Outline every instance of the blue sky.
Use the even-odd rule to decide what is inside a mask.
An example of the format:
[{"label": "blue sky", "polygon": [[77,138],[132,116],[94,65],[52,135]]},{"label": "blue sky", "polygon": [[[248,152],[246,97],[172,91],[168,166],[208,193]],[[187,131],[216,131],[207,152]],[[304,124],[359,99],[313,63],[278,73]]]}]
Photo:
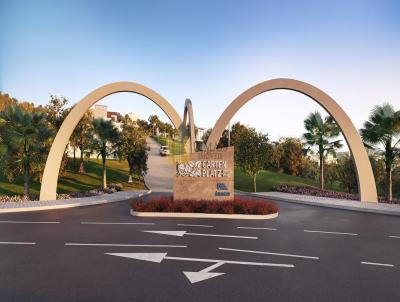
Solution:
[{"label": "blue sky", "polygon": [[[117,81],[135,81],[155,90],[171,102],[178,112],[182,113],[185,98],[191,98],[194,105],[196,125],[210,128],[229,103],[244,90],[264,80],[280,77],[294,78],[314,84],[332,96],[344,108],[359,129],[374,105],[388,101],[400,110],[400,1],[161,1],[44,1],[0,0],[0,90],[8,93],[17,98],[43,104],[47,102],[50,94],[65,96],[74,104],[92,90],[104,84]],[[245,106],[234,118],[269,133],[272,139],[290,135],[300,136],[303,131],[302,121],[310,111],[323,110],[308,98],[293,92],[275,91],[261,95]],[[110,110],[126,113],[132,111],[145,118],[152,113],[163,114],[155,105],[140,96],[125,93],[108,97],[100,102],[110,106]]]}]

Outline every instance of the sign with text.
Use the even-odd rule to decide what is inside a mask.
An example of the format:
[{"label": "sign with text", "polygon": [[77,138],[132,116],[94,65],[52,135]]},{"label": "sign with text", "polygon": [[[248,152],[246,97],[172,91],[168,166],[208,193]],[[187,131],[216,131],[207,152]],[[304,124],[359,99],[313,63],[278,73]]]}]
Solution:
[{"label": "sign with text", "polygon": [[234,196],[234,152],[233,147],[229,147],[201,152],[191,153],[186,158],[180,157],[176,159],[176,169],[174,177],[173,190],[174,200],[222,200],[233,200]]}]

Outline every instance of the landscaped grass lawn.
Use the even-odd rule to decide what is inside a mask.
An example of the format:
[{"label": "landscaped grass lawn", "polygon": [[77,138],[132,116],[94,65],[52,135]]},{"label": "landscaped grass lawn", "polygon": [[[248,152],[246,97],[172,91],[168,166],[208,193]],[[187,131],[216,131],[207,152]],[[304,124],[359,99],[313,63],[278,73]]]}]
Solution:
[{"label": "landscaped grass lawn", "polygon": [[184,145],[182,142],[173,140],[172,139],[161,136],[159,136],[155,138],[161,146],[162,145],[166,145],[169,147],[171,155],[181,155],[185,153],[185,150]]},{"label": "landscaped grass lawn", "polygon": [[[76,161],[76,168],[73,164],[73,159],[70,159],[66,175],[59,179],[57,191],[58,193],[79,192],[88,191],[95,188],[100,188],[102,185],[102,170],[101,159],[93,159],[85,160],[85,166],[86,174],[81,174],[77,173],[79,160]],[[132,183],[128,183],[128,165],[126,161],[112,160],[107,160],[107,183],[122,183],[124,190],[140,190],[145,189],[143,182],[134,179]],[[12,183],[8,182],[4,175],[0,172],[0,195],[23,195],[23,178],[21,177],[17,179]],[[31,182],[31,186],[30,193],[33,195],[38,195],[40,191],[40,184],[37,182]]]},{"label": "landscaped grass lawn", "polygon": [[[289,185],[297,185],[318,187],[318,182],[314,180],[293,176],[287,174],[275,172],[265,170],[260,172],[257,176],[257,191],[262,192],[271,191],[272,187],[276,185],[286,184]],[[234,177],[235,189],[248,192],[252,192],[252,177],[244,173],[236,167]],[[327,186],[327,189],[338,191],[343,191],[338,184],[333,185],[335,186]]]}]

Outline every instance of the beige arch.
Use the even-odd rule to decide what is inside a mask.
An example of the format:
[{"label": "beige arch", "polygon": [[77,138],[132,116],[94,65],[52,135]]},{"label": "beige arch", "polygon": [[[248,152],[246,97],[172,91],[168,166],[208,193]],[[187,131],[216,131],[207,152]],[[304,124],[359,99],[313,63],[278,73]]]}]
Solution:
[{"label": "beige arch", "polygon": [[237,97],[225,110],[217,121],[207,142],[208,148],[214,148],[216,147],[223,132],[231,119],[237,112],[240,108],[253,98],[262,93],[273,90],[282,89],[296,91],[309,97],[321,105],[335,120],[341,129],[353,156],[356,167],[360,199],[363,202],[378,202],[376,187],[373,173],[369,159],[360,136],[350,119],[340,106],[328,95],[321,90],[307,83],[296,80],[283,78],[281,79],[275,79],[262,82],[250,88]]},{"label": "beige arch", "polygon": [[56,194],[59,171],[64,151],[75,128],[83,116],[96,102],[109,95],[120,92],[131,92],[139,94],[151,100],[163,110],[177,129],[183,130],[182,121],[178,114],[166,99],[154,91],[149,88],[134,82],[117,82],[105,85],[93,91],[83,98],[80,102],[75,105],[62,124],[56,136],[49,153],[43,175],[40,193],[40,201],[56,200]]},{"label": "beige arch", "polygon": [[[184,133],[182,133],[182,137],[188,138],[188,143],[189,141],[190,146],[187,148],[190,153],[195,152],[195,128],[192,103],[190,99],[186,99],[185,101],[183,119],[183,123]],[[187,123],[187,119],[189,119],[189,133],[187,133],[187,129],[186,127]]]}]

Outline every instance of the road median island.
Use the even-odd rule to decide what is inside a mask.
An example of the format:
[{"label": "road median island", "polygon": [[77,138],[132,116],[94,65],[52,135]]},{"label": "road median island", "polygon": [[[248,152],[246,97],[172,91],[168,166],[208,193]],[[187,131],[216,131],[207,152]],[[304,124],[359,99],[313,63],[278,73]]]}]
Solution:
[{"label": "road median island", "polygon": [[270,219],[278,217],[278,207],[273,202],[261,198],[239,195],[235,197],[234,201],[196,201],[190,200],[174,201],[172,194],[152,194],[139,197],[133,199],[131,204],[132,208],[130,212],[132,216],[147,217],[204,218],[239,219]]}]

